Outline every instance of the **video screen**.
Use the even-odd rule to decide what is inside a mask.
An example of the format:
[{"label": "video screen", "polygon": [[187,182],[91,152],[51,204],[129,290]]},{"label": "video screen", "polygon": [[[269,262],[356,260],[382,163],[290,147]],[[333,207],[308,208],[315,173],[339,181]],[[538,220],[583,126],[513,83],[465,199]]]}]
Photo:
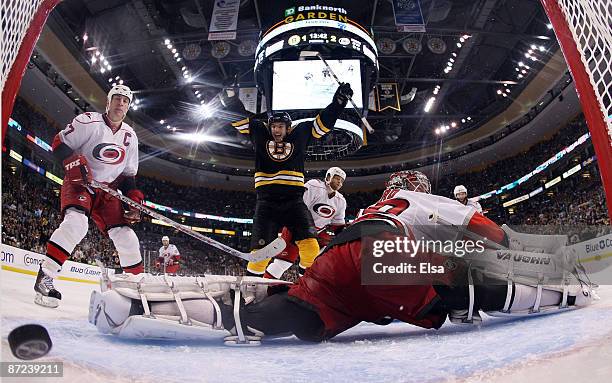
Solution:
[{"label": "video screen", "polygon": [[[307,61],[278,61],[274,62],[272,105],[273,110],[293,110],[322,109],[330,103],[338,85],[330,72],[321,60],[309,60]],[[363,108],[362,95],[360,61],[355,59],[349,60],[326,60],[341,82],[349,82],[353,91],[353,99],[358,108]],[[349,102],[345,108],[353,108]]]}]

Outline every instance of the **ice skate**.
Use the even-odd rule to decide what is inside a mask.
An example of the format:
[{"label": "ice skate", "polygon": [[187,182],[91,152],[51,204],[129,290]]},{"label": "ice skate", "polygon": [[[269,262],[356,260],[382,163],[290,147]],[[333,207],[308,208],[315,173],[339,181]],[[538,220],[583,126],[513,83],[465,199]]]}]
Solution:
[{"label": "ice skate", "polygon": [[46,307],[55,308],[59,306],[59,302],[61,299],[61,293],[54,288],[53,281],[53,277],[46,274],[43,270],[42,266],[40,266],[36,281],[34,287],[36,294],[34,302],[39,305]]}]

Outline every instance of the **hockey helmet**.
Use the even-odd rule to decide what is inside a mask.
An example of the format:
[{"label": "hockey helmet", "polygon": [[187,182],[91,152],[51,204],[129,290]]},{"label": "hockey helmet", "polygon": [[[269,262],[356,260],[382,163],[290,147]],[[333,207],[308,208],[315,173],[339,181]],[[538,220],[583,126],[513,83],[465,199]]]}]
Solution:
[{"label": "hockey helmet", "polygon": [[391,174],[386,184],[386,189],[401,189],[410,191],[423,192],[431,195],[431,185],[426,175],[421,172],[413,170],[405,170],[397,172]]},{"label": "hockey helmet", "polygon": [[463,185],[456,185],[454,189],[454,193],[453,193],[456,198],[459,193],[466,193],[467,196],[467,188]]},{"label": "hockey helmet", "polygon": [[168,242],[169,244],[169,240],[170,241],[168,236],[163,236],[161,240],[163,242],[161,243]]},{"label": "hockey helmet", "polygon": [[343,181],[347,180],[346,179],[346,174],[341,168],[337,167],[332,167],[327,170],[325,178],[326,183],[329,183],[333,177],[333,176],[337,175],[342,178]]},{"label": "hockey helmet", "polygon": [[286,112],[274,112],[269,116],[268,121],[268,127],[271,127],[271,124],[277,122],[284,122],[288,130],[292,126],[292,121],[290,115]]},{"label": "hockey helmet", "polygon": [[124,85],[116,85],[112,87],[108,93],[107,97],[107,101],[109,104],[111,100],[114,95],[121,95],[127,97],[129,100],[130,105],[133,99],[133,93],[130,88]]}]

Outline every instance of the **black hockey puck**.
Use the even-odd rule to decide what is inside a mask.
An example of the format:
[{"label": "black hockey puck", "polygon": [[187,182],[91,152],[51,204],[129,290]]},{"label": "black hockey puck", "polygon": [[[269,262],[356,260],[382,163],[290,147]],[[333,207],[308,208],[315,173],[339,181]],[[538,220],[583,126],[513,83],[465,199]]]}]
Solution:
[{"label": "black hockey puck", "polygon": [[8,339],[9,345],[14,356],[23,360],[29,360],[36,359],[45,355],[48,353],[52,346],[51,340],[47,330],[43,326],[35,324],[28,324],[16,328],[9,333]]}]

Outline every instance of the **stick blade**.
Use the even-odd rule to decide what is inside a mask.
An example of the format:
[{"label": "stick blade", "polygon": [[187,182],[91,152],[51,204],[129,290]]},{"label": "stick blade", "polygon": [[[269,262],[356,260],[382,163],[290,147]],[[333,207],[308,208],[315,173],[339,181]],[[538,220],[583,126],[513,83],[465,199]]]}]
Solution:
[{"label": "stick blade", "polygon": [[286,243],[284,239],[279,237],[263,248],[255,251],[250,254],[251,262],[257,262],[268,258],[272,258],[276,256],[282,252],[286,247]]}]

